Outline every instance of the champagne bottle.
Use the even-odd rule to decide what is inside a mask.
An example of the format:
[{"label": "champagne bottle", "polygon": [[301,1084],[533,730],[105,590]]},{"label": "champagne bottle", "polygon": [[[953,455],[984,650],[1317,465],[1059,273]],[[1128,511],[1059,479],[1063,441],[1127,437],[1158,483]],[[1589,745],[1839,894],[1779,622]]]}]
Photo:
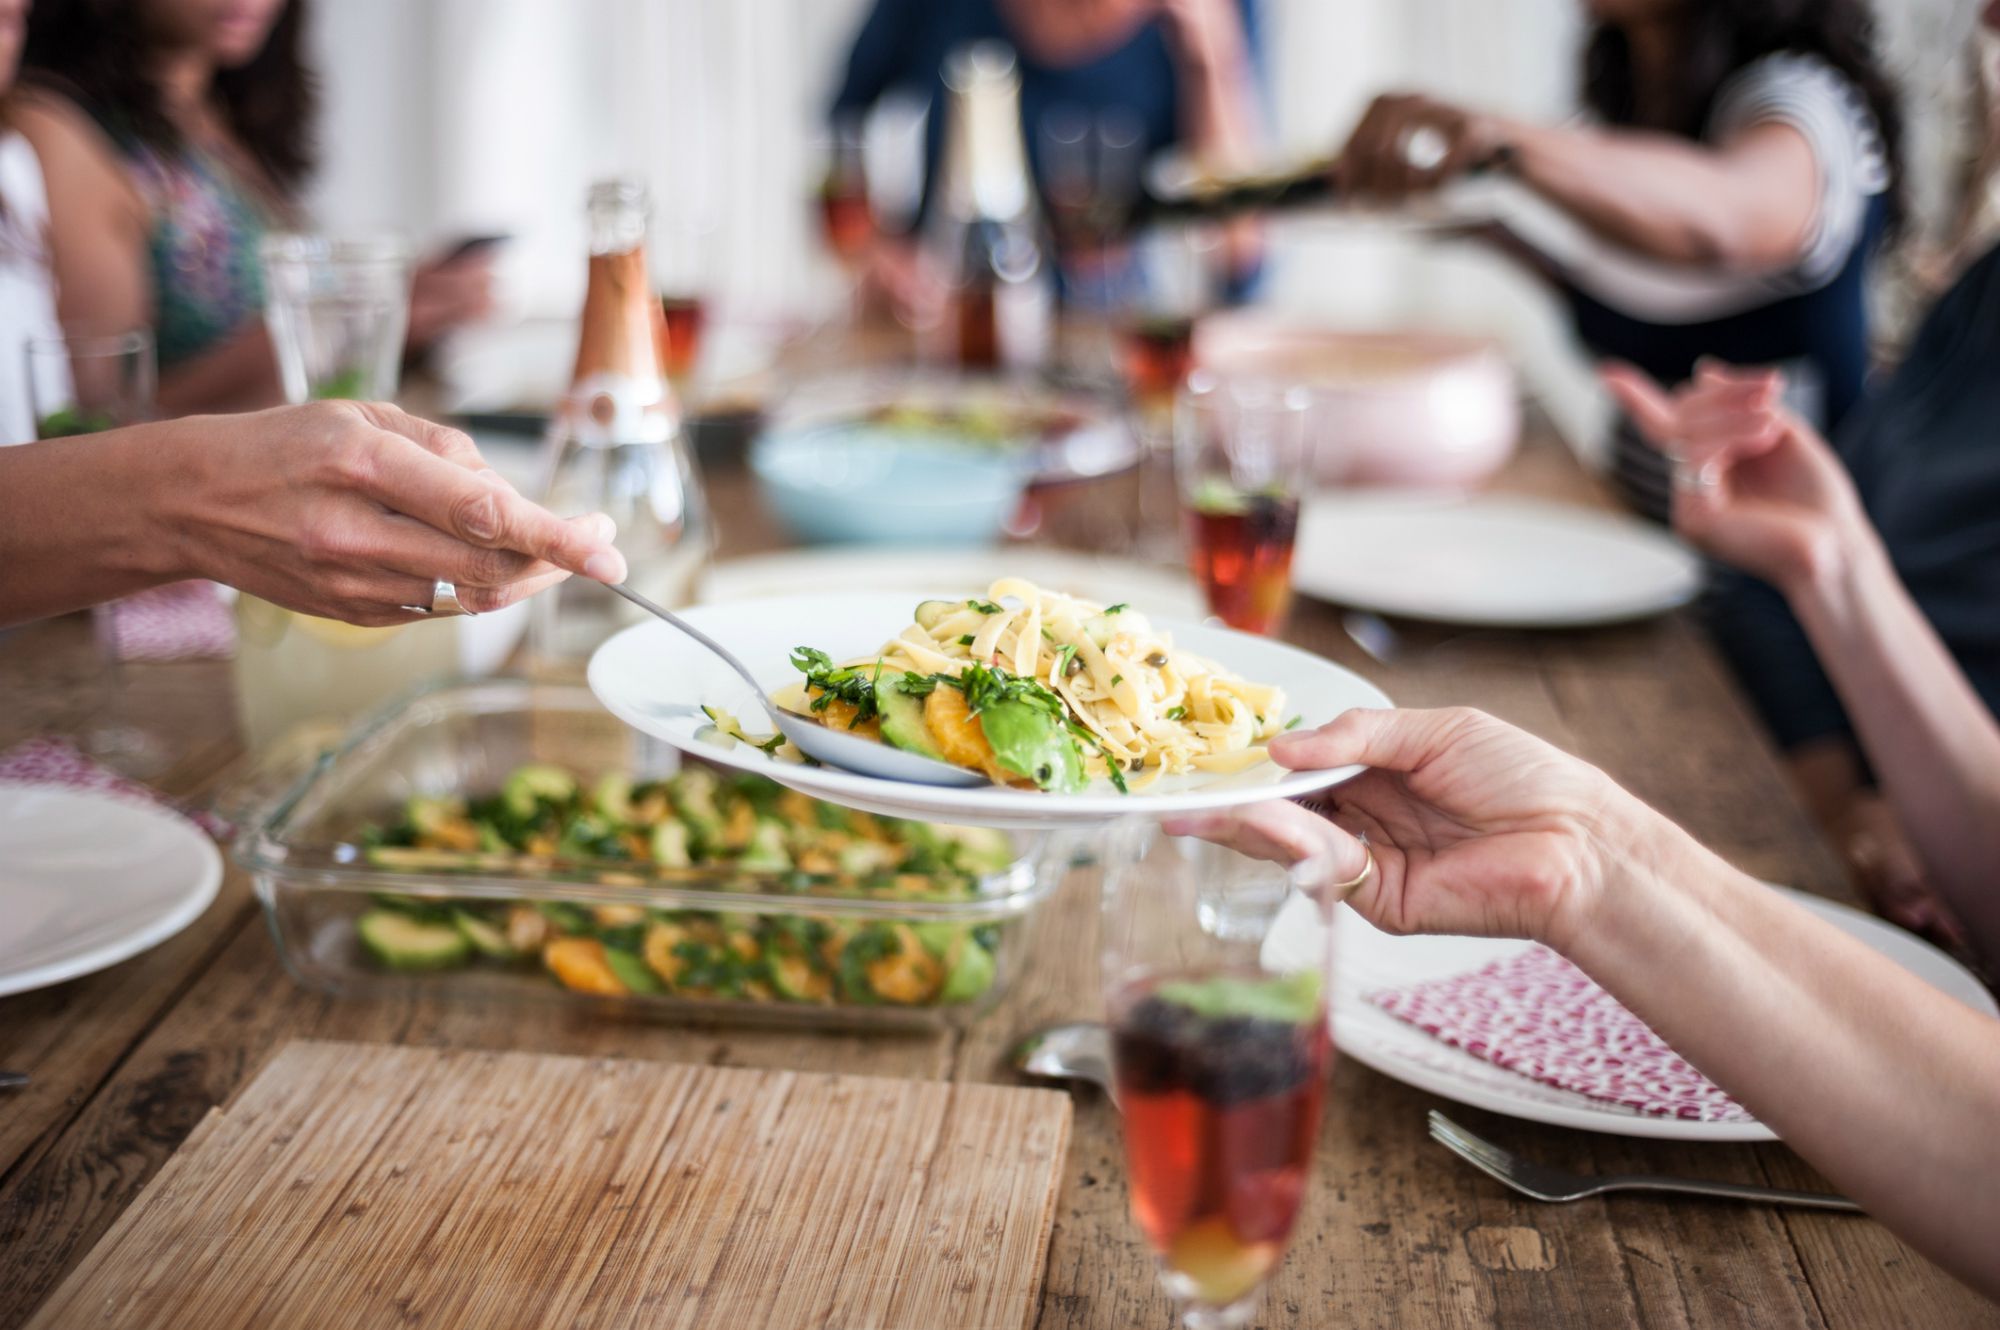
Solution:
[{"label": "champagne bottle", "polygon": [[1020,79],[1014,53],[1001,42],[983,41],[954,51],[946,62],[947,136],[934,224],[935,245],[951,280],[950,306],[944,329],[949,358],[962,368],[979,371],[1028,370],[1038,367],[1046,354],[1052,303],[1050,274],[1044,261],[1020,126]]},{"label": "champagne bottle", "polygon": [[[652,293],[645,251],[647,207],[644,186],[626,179],[595,184],[589,194],[590,245],[588,279],[572,381],[545,443],[543,502],[561,515],[606,511],[618,524],[617,542],[629,565],[629,584],[668,607],[690,604],[709,553],[711,527],[703,493],[683,440],[679,405],[661,365],[665,332],[662,310]],[[539,677],[578,677],[591,652],[616,630],[636,620],[626,601],[574,578],[535,598],[530,631],[531,670]]]}]

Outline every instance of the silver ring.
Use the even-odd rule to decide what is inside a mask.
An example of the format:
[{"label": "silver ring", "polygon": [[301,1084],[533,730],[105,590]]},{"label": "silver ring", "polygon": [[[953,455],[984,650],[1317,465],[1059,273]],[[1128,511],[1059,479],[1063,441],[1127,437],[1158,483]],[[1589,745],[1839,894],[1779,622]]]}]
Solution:
[{"label": "silver ring", "polygon": [[444,579],[438,579],[433,583],[432,602],[428,612],[435,616],[459,616],[472,617],[473,613],[460,602],[454,583]]},{"label": "silver ring", "polygon": [[1449,154],[1450,144],[1445,134],[1435,126],[1424,123],[1417,123],[1406,127],[1399,136],[1399,152],[1406,164],[1417,171],[1429,173],[1441,165]]}]

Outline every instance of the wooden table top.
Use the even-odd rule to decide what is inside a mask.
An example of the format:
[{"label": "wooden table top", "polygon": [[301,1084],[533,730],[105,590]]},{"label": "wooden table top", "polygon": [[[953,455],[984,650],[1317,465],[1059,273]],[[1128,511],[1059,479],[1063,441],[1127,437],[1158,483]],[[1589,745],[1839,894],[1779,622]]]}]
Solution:
[{"label": "wooden table top", "polygon": [[[1006,1082],[1005,1050],[1039,1025],[1097,1015],[1095,881],[1076,873],[1051,902],[1035,967],[993,1013],[962,1033],[886,1037],[610,1020],[558,1004],[487,1007],[422,1000],[336,1000],[296,987],[283,972],[242,873],[231,869],[215,906],[174,940],[104,973],[0,1001],[0,1067],[30,1072],[33,1084],[0,1100],[0,1328],[20,1324],[85,1254],[210,1108],[225,1101],[286,1039],[309,1038],[627,1056],[665,1061]],[[1678,1199],[1619,1197],[1554,1206],[1525,1201],[1464,1165],[1427,1139],[1425,1112],[1446,1102],[1345,1061],[1335,1070],[1308,1203],[1258,1324],[1273,1326],[2000,1326],[2000,1315],[1867,1218]],[[1847,899],[1843,871],[1788,790],[1765,738],[1686,614],[1599,632],[1464,636],[1413,628],[1414,651],[1391,669],[1360,657],[1329,607],[1301,603],[1288,637],[1376,679],[1403,705],[1476,704],[1590,759],[1753,874]],[[1129,1220],[1118,1121],[1103,1098],[1081,1091],[1038,1318],[1042,1327],[1172,1326],[1143,1238]],[[1453,1106],[1471,1128],[1555,1165],[1593,1172],[1664,1172],[1800,1188],[1826,1185],[1786,1147],[1640,1141],[1536,1126]],[[125,701],[178,744],[160,788],[196,800],[221,787],[241,763],[226,663],[132,667]],[[95,657],[87,621],[75,616],[0,636],[0,749],[36,732],[80,733],[93,719]],[[774,548],[782,539],[740,467],[719,467],[708,478],[728,555]],[[1598,505],[1605,500],[1564,448],[1540,432],[1502,478],[1502,488]],[[1103,514],[1129,508],[1130,484],[1097,481],[1050,498],[1045,538],[1103,526]]]}]

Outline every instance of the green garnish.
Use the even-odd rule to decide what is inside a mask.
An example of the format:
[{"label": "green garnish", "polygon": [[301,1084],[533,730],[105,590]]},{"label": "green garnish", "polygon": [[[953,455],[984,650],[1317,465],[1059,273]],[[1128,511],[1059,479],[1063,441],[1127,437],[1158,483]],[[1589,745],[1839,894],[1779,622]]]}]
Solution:
[{"label": "green garnish", "polygon": [[1111,684],[1114,688],[1123,682],[1123,678],[1122,674],[1114,674],[1111,680]]},{"label": "green garnish", "polygon": [[1052,677],[1057,678],[1067,677],[1070,666],[1078,651],[1076,644],[1065,644],[1056,651],[1052,668]]},{"label": "green garnish", "polygon": [[73,406],[64,406],[42,417],[36,424],[36,437],[41,440],[81,436],[116,428],[118,422],[107,414],[83,411]]},{"label": "green garnish", "polygon": [[1168,709],[1165,714],[1166,718],[1172,720],[1184,720],[1189,714],[1188,708],[1184,705],[1177,705]]},{"label": "green garnish", "polygon": [[973,645],[976,637],[972,634],[962,634],[958,640],[960,645],[969,647]]},{"label": "green garnish", "polygon": [[1211,1018],[1241,1017],[1304,1025],[1320,1018],[1322,983],[1320,973],[1311,969],[1280,976],[1256,979],[1221,974],[1198,980],[1180,980],[1160,984],[1153,992],[1158,998],[1187,1008],[1199,1015]]},{"label": "green garnish", "polygon": [[1129,604],[1120,602],[1107,608],[1103,612],[1105,616],[1115,615],[1124,611],[1129,608]]},{"label": "green garnish", "polygon": [[987,601],[983,602],[975,599],[969,599],[965,604],[983,614],[991,615],[1003,612],[1003,607],[994,602]]},{"label": "green garnish", "polygon": [[352,366],[324,379],[312,386],[310,397],[315,400],[346,399],[357,399],[363,396],[367,380],[366,368],[360,366]]},{"label": "green garnish", "polygon": [[806,675],[807,686],[817,692],[808,705],[814,713],[823,712],[835,699],[853,706],[856,714],[847,727],[851,729],[879,715],[876,688],[883,666],[879,658],[871,675],[851,667],[838,667],[824,651],[802,646],[794,649],[791,660],[794,666]]},{"label": "green garnish", "polygon": [[1284,730],[1289,731],[1299,726],[1303,721],[1303,715],[1295,715],[1287,721],[1283,728]]}]

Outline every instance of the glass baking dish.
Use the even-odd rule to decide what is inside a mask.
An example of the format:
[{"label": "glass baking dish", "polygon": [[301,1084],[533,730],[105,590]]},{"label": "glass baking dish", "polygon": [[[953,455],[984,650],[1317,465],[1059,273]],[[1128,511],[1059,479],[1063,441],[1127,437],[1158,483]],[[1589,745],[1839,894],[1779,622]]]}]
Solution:
[{"label": "glass baking dish", "polygon": [[[663,800],[709,769],[619,724],[584,688],[504,679],[429,687],[376,714],[249,820],[232,853],[250,874],[285,965],[301,984],[343,996],[420,992],[472,998],[540,997],[681,1015],[837,1026],[933,1027],[965,1023],[992,1006],[1030,961],[1033,918],[1057,879],[1044,835],[983,843],[980,871],[856,873],[694,862],[678,868],[651,862],[640,837],[618,859],[382,848],[379,828],[403,822],[438,796],[479,799],[503,790],[523,766],[560,767],[586,784],[613,771]],[[995,836],[878,820],[766,790],[757,825],[779,844],[812,845],[832,826],[916,845],[951,845],[949,863],[960,864],[957,836]],[[754,786],[737,785],[730,796],[747,801]],[[717,773],[721,785],[754,778]],[[824,868],[808,849],[798,861]],[[579,788],[570,799],[604,798]]]}]

